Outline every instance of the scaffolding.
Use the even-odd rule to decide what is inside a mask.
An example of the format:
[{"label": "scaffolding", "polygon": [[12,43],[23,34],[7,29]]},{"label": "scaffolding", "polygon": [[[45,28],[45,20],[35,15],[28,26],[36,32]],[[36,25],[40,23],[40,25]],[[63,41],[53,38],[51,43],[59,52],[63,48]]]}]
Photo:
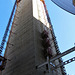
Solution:
[{"label": "scaffolding", "polygon": [[[51,65],[54,70],[58,68],[59,66],[61,68],[62,72],[63,75],[66,75],[66,72],[64,66],[65,65],[74,61],[75,61],[75,57],[72,58],[64,62],[63,61],[61,57],[62,57],[74,51],[75,51],[75,47],[72,48],[62,53],[59,51],[59,48],[57,43],[55,33],[54,35],[53,27],[51,23],[47,9],[45,4],[44,0],[40,0],[43,2],[46,14],[48,22],[50,23],[50,30],[52,35],[52,39],[54,43],[55,48],[57,53],[56,56],[53,57],[52,54],[50,46],[51,44],[50,45],[50,40],[48,36],[48,32],[45,30],[43,31],[41,35],[42,35],[43,42],[44,52],[43,50],[44,54],[46,60],[47,58],[47,62],[44,63],[38,66],[36,66],[36,69],[38,69],[43,66],[46,65],[48,66],[48,69],[50,73],[50,67]],[[0,50],[0,62],[1,64],[0,69],[1,71],[4,70],[6,62],[8,62],[6,61],[10,59],[6,59],[6,58],[1,56],[2,51],[3,51],[4,46],[6,42],[6,38],[8,33],[11,21],[14,14],[16,8],[16,4],[17,4],[22,0],[16,0],[11,14],[8,24],[6,28],[6,30],[1,43]],[[12,46],[15,46],[13,44],[9,42],[10,37],[11,33],[15,34],[17,34],[12,31],[13,25],[14,24],[17,26],[14,22],[12,22],[12,26],[10,32],[9,38],[7,44],[8,47],[8,44]],[[52,62],[58,59],[60,63],[60,64],[55,66],[54,62],[53,64]],[[7,47],[6,48],[7,50]]]}]

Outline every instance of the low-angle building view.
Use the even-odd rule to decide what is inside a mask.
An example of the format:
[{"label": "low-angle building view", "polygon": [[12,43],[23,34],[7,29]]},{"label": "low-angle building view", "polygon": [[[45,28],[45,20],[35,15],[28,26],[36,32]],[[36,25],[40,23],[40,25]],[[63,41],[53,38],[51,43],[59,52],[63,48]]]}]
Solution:
[{"label": "low-angle building view", "polygon": [[[48,11],[45,0],[14,0],[14,5],[7,25],[6,28],[4,35],[1,37],[3,37],[0,45],[0,75],[68,75],[66,71],[65,66],[66,65],[74,61],[75,61],[75,57],[70,58],[65,61],[63,61],[62,57],[70,53],[75,51],[75,46],[68,49],[63,52],[60,51],[56,37],[52,23]],[[72,15],[75,15],[75,0],[51,0],[52,2],[59,7],[65,11]],[[46,0],[49,1],[51,1],[50,0]],[[8,40],[6,39],[8,38]],[[6,47],[5,45],[6,43]],[[5,50],[4,48],[5,46]],[[6,41],[7,40],[7,43]]]}]

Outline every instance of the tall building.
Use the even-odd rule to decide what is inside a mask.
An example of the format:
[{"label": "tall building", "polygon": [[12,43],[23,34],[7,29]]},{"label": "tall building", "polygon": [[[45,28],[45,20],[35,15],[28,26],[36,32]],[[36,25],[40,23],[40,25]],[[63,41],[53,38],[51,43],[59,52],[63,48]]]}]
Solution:
[{"label": "tall building", "polygon": [[[48,67],[48,65],[45,65],[39,68],[38,67],[39,65],[45,63],[43,62],[47,61],[47,57],[48,57],[50,61],[50,58],[60,53],[56,40],[50,20],[46,7],[45,2],[44,0],[17,0],[17,4],[16,11],[14,17],[14,18],[11,29],[8,41],[5,53],[5,58],[9,59],[12,61],[7,61],[5,69],[2,71],[2,75],[65,75],[63,68],[64,67],[54,68],[52,66]],[[52,62],[52,64],[57,65],[63,61],[60,59],[58,60],[56,60]]]}]

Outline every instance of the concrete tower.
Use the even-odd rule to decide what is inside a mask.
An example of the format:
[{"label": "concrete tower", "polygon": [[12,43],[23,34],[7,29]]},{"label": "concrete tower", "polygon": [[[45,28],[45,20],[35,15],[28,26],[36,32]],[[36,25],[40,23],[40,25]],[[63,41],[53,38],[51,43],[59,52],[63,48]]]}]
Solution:
[{"label": "concrete tower", "polygon": [[[58,46],[56,45],[56,41],[53,30],[52,25],[51,25],[47,10],[46,9],[45,3],[44,0],[17,0],[17,6],[16,11],[12,25],[11,31],[9,37],[6,49],[5,56],[6,58],[11,60],[12,61],[8,61],[6,65],[5,70],[2,71],[2,75],[64,75],[61,68],[54,69],[50,68],[50,74],[49,72],[47,68],[48,68],[47,65],[42,66],[44,67],[38,68],[37,67],[37,66],[45,62],[46,60],[47,62],[46,56],[48,55],[50,59],[53,55],[54,56],[59,53],[57,49]],[[43,38],[42,37],[42,36],[44,33],[45,31],[47,35],[48,33],[48,38],[47,40],[49,41],[50,45],[51,46],[47,48],[50,48],[51,55],[47,53],[48,54],[44,54],[46,53],[44,50],[44,46],[47,47],[46,45],[48,44],[44,43],[44,41],[46,40],[42,39],[47,36],[43,36]],[[55,65],[59,64],[59,60],[57,60],[53,62]]]}]

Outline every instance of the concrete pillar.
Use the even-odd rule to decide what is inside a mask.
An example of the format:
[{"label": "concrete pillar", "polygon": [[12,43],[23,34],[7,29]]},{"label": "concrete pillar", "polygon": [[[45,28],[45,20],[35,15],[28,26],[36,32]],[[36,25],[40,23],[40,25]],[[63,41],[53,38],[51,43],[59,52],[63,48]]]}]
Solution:
[{"label": "concrete pillar", "polygon": [[[5,70],[2,73],[2,75],[49,75],[47,72],[47,74],[43,72],[46,71],[46,66],[41,67],[43,68],[37,69],[36,70],[36,66],[41,64],[46,61],[46,60],[43,55],[42,52],[43,49],[42,42],[41,34],[45,28],[49,31],[50,35],[51,35],[50,38],[52,38],[52,36],[50,32],[49,25],[48,20],[47,22],[47,17],[45,13],[44,6],[43,8],[43,3],[39,0],[21,0],[18,4],[18,5],[15,15],[13,23],[14,22],[12,25],[12,31],[16,34],[11,33],[10,35],[9,42],[13,44],[13,46],[8,44],[5,55],[6,58],[12,60],[7,62]],[[56,54],[55,48],[53,46],[52,50],[53,49],[54,54]],[[58,74],[61,75],[63,74]],[[56,75],[56,73],[54,74]],[[51,75],[53,75],[52,73]]]}]

